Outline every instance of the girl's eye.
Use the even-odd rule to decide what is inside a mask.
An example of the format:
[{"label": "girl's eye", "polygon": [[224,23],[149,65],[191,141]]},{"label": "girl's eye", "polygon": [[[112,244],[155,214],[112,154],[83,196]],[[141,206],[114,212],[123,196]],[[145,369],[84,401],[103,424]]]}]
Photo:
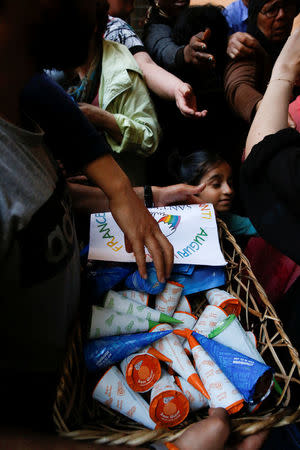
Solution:
[{"label": "girl's eye", "polygon": [[220,188],[221,184],[220,186],[220,183],[215,183],[211,186],[216,189]]}]

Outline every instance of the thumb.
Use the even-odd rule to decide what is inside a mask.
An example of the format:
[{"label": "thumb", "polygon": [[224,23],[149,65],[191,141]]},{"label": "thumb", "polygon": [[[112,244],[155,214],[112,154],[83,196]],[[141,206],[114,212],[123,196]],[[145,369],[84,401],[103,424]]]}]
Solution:
[{"label": "thumb", "polygon": [[206,28],[203,35],[203,39],[204,41],[208,41],[209,40],[211,36],[211,32],[210,28]]}]

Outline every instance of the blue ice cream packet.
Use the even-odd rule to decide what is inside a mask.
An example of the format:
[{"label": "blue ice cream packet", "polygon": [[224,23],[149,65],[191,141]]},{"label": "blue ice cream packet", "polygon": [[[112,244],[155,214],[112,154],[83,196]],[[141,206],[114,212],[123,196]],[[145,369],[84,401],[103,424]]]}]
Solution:
[{"label": "blue ice cream packet", "polygon": [[171,280],[177,282],[184,286],[183,290],[182,295],[188,295],[196,293],[217,287],[222,286],[226,283],[226,276],[224,267],[220,266],[195,266],[193,273],[191,275],[181,274],[172,274]]},{"label": "blue ice cream packet", "polygon": [[153,263],[149,263],[147,266],[147,278],[146,280],[142,278],[137,270],[126,278],[125,282],[126,288],[136,290],[150,294],[156,295],[160,293],[164,290],[166,283],[160,283],[157,278],[156,270]]},{"label": "blue ice cream packet", "polygon": [[121,264],[119,265],[109,264],[105,264],[95,265],[88,269],[87,274],[87,289],[89,298],[92,303],[97,303],[102,295],[122,281],[131,273],[136,269],[136,265],[131,263],[129,264]]}]

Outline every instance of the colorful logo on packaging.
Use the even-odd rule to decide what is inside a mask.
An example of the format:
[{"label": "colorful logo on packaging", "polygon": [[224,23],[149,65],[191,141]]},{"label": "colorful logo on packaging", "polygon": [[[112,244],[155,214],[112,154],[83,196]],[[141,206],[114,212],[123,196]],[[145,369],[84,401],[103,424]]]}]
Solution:
[{"label": "colorful logo on packaging", "polygon": [[180,222],[181,218],[181,216],[171,215],[167,215],[158,220],[158,224],[163,234],[167,237],[173,234],[176,230]]}]

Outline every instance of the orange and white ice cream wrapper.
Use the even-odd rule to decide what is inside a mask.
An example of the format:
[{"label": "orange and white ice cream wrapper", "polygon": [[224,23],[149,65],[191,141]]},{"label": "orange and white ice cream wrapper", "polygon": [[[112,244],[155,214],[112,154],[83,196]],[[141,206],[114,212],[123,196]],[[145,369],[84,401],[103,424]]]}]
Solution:
[{"label": "orange and white ice cream wrapper", "polygon": [[129,299],[134,301],[142,305],[148,306],[149,298],[149,294],[143,292],[132,290],[125,290],[117,292]]},{"label": "orange and white ice cream wrapper", "polygon": [[215,408],[220,407],[225,408],[229,414],[237,413],[244,405],[244,399],[240,393],[224,374],[220,368],[215,363],[205,350],[200,345],[192,335],[189,340],[197,370],[210,397],[209,403],[211,407]]},{"label": "orange and white ice cream wrapper", "polygon": [[225,291],[217,288],[213,288],[215,289],[208,290],[205,295],[210,305],[218,306],[224,310],[228,314],[226,315],[234,314],[238,317],[241,311],[241,304],[238,298],[237,298]]},{"label": "orange and white ice cream wrapper", "polygon": [[179,300],[179,302],[176,308],[175,312],[180,311],[191,313],[192,313],[192,308],[186,296],[182,295]]},{"label": "orange and white ice cream wrapper", "polygon": [[254,345],[255,348],[257,348],[257,340],[255,334],[251,331],[246,331],[246,333],[250,342]]},{"label": "orange and white ice cream wrapper", "polygon": [[[227,314],[219,307],[212,305],[207,305],[192,329],[198,333],[202,334],[207,337],[210,332],[216,327],[218,323],[227,318]],[[183,341],[183,346],[188,355],[191,352],[190,346],[188,340]]]},{"label": "orange and white ice cream wrapper", "polygon": [[93,392],[93,398],[98,401],[116,411],[152,430],[156,428],[156,424],[151,419],[149,413],[149,406],[145,400],[138,394],[130,389],[126,382],[125,378],[116,366],[111,366],[100,379]]},{"label": "orange and white ice cream wrapper", "polygon": [[[178,329],[184,329],[186,328],[192,330],[197,320],[197,317],[193,314],[181,311],[176,311],[173,315],[173,317],[183,322],[182,323],[182,324],[175,325],[173,328],[177,330]],[[177,335],[178,338],[182,344],[183,345],[184,345],[185,339],[184,337]],[[188,346],[187,349],[189,351],[188,355],[190,352],[190,350]]]},{"label": "orange and white ice cream wrapper", "polygon": [[[172,360],[172,363],[166,362],[166,364],[172,368],[176,373],[180,375],[185,379],[192,385],[208,398],[209,396],[206,391],[200,378],[187,355],[178,337],[173,333],[157,341],[152,344],[156,349],[166,356]],[[151,332],[156,331],[172,330],[171,326],[167,324],[159,324],[154,327],[150,330]]]},{"label": "orange and white ice cream wrapper", "polygon": [[210,336],[213,340],[245,355],[264,364],[265,362],[253,343],[254,342],[250,340],[248,335],[235,315],[230,315],[225,322],[220,324],[219,328],[213,330],[214,336]]},{"label": "orange and white ice cream wrapper", "polygon": [[175,376],[175,381],[178,386],[182,391],[188,400],[190,405],[190,410],[192,411],[196,411],[209,406],[209,402],[207,398],[205,397],[189,383],[181,377],[179,376]]},{"label": "orange and white ice cream wrapper", "polygon": [[181,294],[183,289],[183,285],[173,281],[168,281],[164,289],[161,293],[156,296],[155,303],[155,309],[167,315],[172,316],[176,308],[181,297]]},{"label": "orange and white ice cream wrapper", "polygon": [[224,310],[217,306],[213,305],[207,305],[204,309],[198,320],[194,326],[193,330],[207,337],[208,335],[218,324],[220,322],[227,318],[227,314]]},{"label": "orange and white ice cream wrapper", "polygon": [[171,427],[178,425],[186,418],[189,412],[189,402],[188,400],[180,389],[176,384],[173,377],[164,370],[160,380],[156,383],[151,392],[150,405],[150,417],[155,423],[162,426]]},{"label": "orange and white ice cream wrapper", "polygon": [[120,365],[122,372],[125,377],[127,383],[132,390],[136,392],[145,392],[149,391],[160,378],[161,374],[161,366],[159,360],[150,354],[146,352],[140,352],[129,356],[122,361]]}]

